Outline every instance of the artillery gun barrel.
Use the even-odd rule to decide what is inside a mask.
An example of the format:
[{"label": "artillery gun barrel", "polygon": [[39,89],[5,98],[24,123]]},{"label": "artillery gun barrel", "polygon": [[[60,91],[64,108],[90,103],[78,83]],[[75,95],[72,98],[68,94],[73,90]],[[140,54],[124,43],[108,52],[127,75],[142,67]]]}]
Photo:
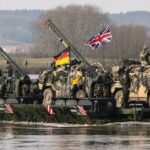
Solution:
[{"label": "artillery gun barrel", "polygon": [[97,75],[93,68],[91,66],[87,61],[78,51],[67,39],[60,31],[51,20],[48,20],[47,22],[48,28],[54,32],[59,40],[66,48],[69,47],[70,47],[70,49],[75,56],[81,61],[85,64],[90,73],[92,77],[95,77]]},{"label": "artillery gun barrel", "polygon": [[24,76],[25,74],[20,68],[9,56],[0,46],[0,55],[7,61],[12,63],[17,70],[17,71],[19,74],[19,76]]}]

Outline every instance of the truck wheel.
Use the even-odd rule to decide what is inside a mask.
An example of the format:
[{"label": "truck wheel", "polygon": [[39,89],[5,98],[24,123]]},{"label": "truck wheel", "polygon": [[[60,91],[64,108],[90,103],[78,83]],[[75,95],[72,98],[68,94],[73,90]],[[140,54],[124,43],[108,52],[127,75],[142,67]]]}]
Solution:
[{"label": "truck wheel", "polygon": [[124,105],[123,95],[123,91],[122,90],[118,90],[120,91],[117,91],[114,97],[116,101],[116,107],[123,107]]},{"label": "truck wheel", "polygon": [[82,90],[80,90],[76,92],[76,98],[85,98],[86,96],[85,97],[85,92]]},{"label": "truck wheel", "polygon": [[45,89],[43,93],[43,98],[44,96],[42,105],[47,106],[47,105],[51,105],[52,101],[53,94],[51,89],[47,88],[49,89]]}]

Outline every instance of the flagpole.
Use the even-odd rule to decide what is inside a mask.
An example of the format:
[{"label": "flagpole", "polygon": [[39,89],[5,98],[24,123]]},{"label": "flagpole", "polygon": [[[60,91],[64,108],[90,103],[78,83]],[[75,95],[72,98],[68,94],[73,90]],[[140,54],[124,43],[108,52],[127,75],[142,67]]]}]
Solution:
[{"label": "flagpole", "polygon": [[77,58],[81,60],[79,61],[83,61],[81,62],[85,63],[86,67],[88,68],[91,75],[92,76],[94,77],[97,76],[96,72],[94,70],[84,57],[80,54],[76,48],[69,42],[59,30],[52,22],[51,20],[48,20],[47,24],[49,29],[51,29],[56,35],[59,40],[66,48],[69,47],[70,47],[72,52],[76,57]]}]

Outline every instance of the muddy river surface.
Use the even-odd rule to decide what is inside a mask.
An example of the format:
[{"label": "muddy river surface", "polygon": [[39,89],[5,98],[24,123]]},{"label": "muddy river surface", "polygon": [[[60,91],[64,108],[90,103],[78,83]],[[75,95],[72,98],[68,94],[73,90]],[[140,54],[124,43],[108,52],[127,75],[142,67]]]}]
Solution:
[{"label": "muddy river surface", "polygon": [[61,127],[51,127],[20,125],[0,124],[0,150],[57,150],[112,150],[146,150],[150,149],[150,124],[137,124],[127,123],[125,124],[113,124],[104,126],[82,127],[66,127],[65,125]]}]

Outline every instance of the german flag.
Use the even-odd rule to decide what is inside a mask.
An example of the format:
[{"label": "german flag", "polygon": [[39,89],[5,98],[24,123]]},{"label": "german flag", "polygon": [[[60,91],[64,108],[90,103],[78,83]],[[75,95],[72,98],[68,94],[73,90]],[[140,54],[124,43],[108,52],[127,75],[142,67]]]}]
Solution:
[{"label": "german flag", "polygon": [[55,66],[63,65],[66,64],[70,64],[70,50],[68,49],[63,50],[61,53],[57,54],[59,55],[54,56],[55,62]]}]

